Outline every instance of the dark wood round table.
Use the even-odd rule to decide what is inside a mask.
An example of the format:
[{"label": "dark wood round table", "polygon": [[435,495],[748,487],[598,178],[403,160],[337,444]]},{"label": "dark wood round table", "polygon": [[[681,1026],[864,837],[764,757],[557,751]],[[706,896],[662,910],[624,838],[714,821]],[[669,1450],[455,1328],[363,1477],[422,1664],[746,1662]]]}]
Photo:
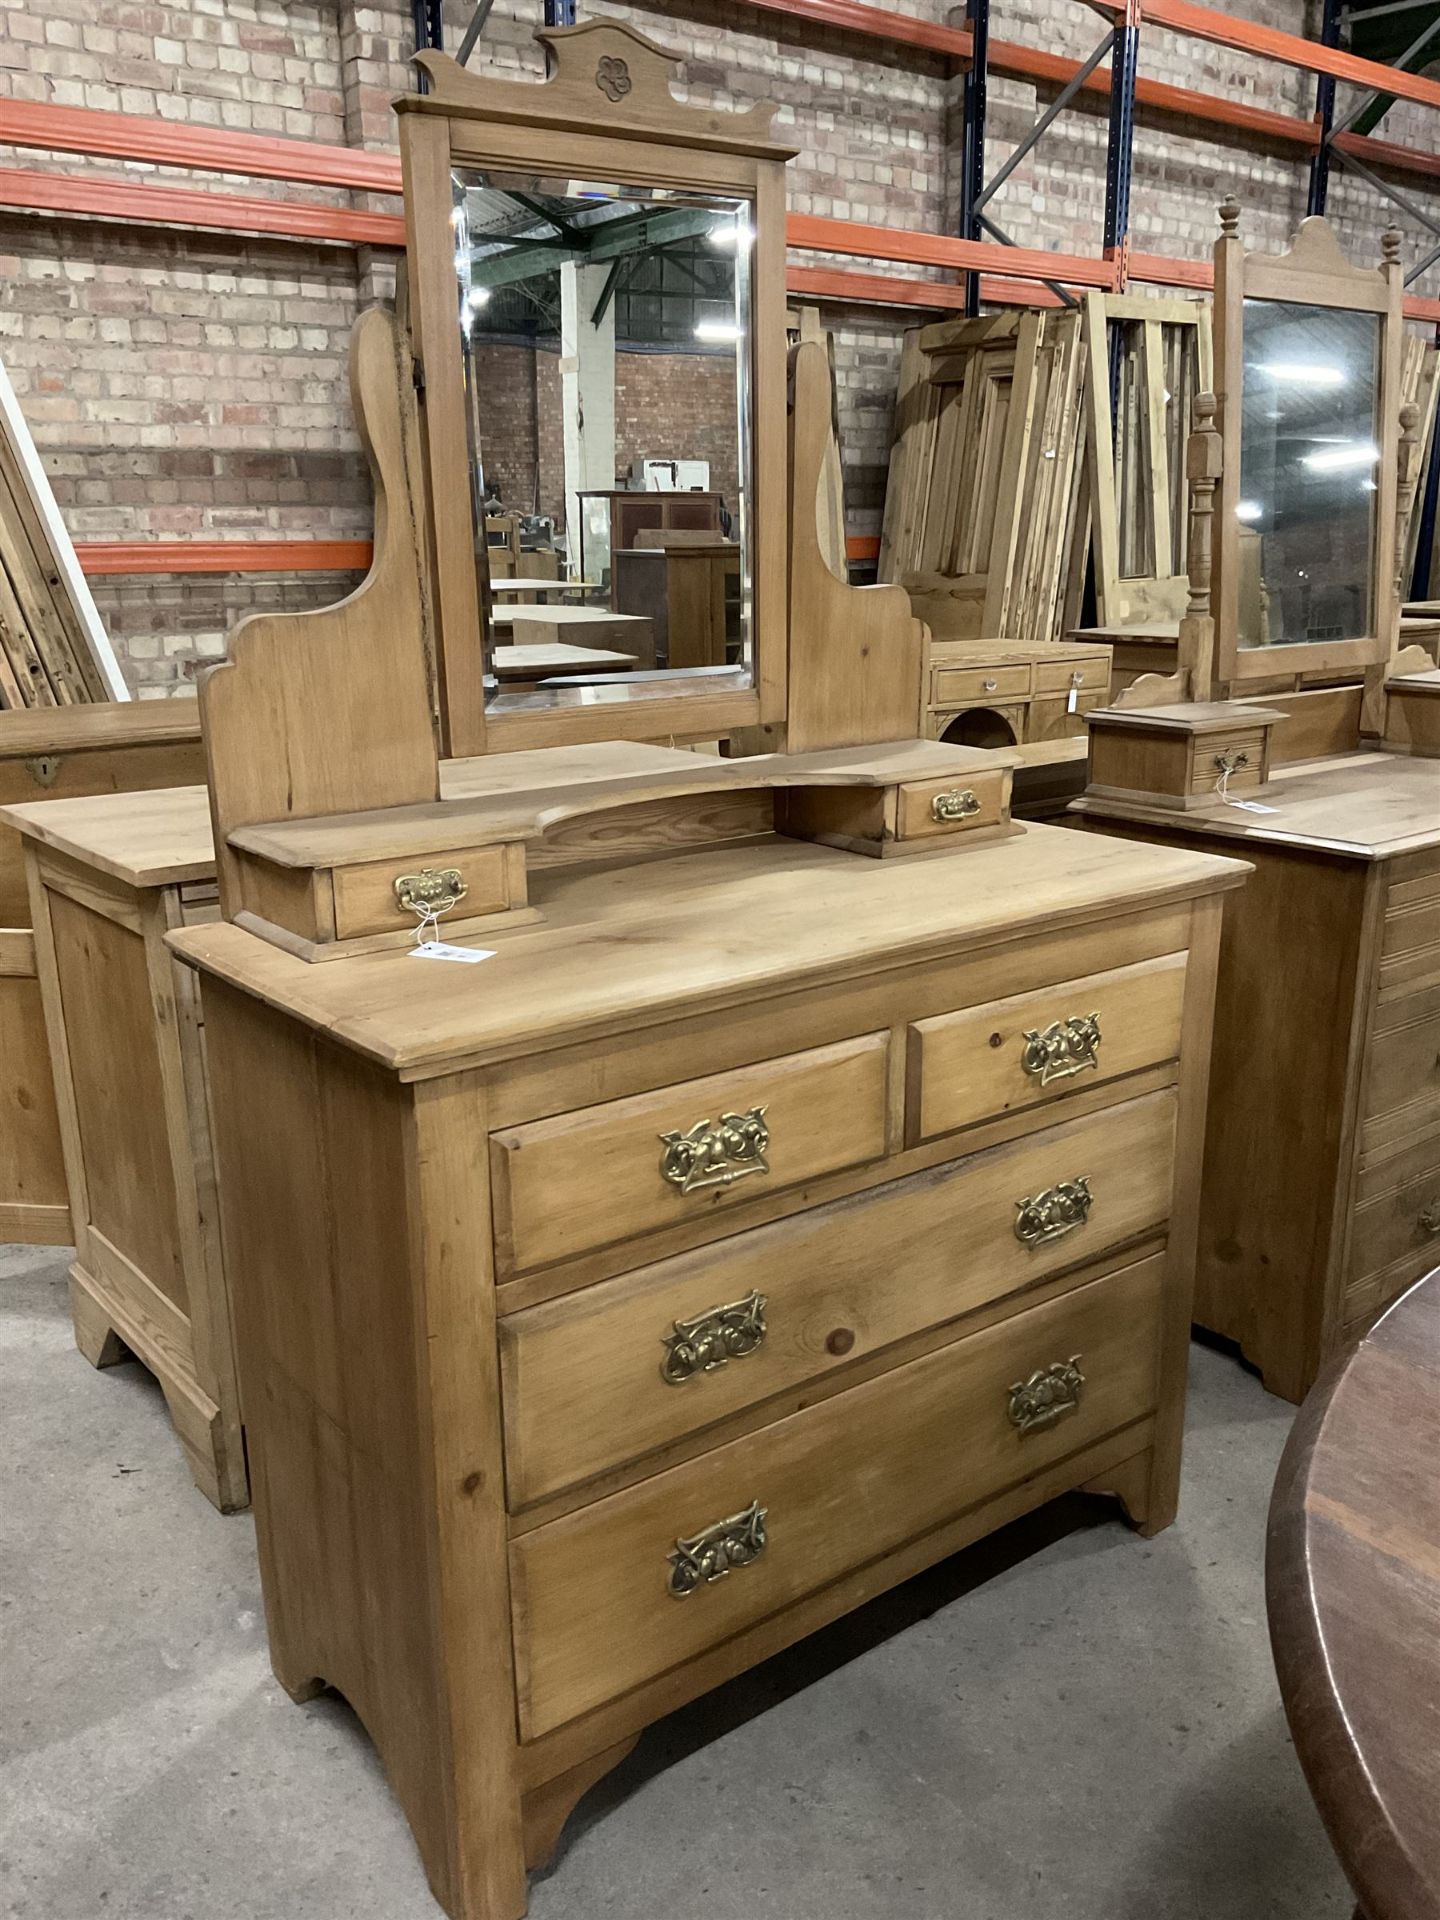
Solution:
[{"label": "dark wood round table", "polygon": [[1282,1458],[1270,1509],[1267,1551],[1267,1601],[1273,1652],[1284,1702],[1301,1765],[1365,1920],[1440,1920],[1440,1276],[1439,1269],[1403,1295],[1354,1349],[1328,1366],[1303,1405]]}]

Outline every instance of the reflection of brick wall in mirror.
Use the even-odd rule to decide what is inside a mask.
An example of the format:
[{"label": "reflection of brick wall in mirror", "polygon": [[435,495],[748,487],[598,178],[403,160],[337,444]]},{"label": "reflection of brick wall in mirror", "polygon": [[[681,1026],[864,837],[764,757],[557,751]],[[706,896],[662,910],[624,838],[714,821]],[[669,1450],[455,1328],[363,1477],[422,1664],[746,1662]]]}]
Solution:
[{"label": "reflection of brick wall in mirror", "polygon": [[[732,510],[737,499],[739,455],[733,360],[727,353],[625,351],[616,355],[616,483],[624,485],[634,461],[649,458],[705,460],[710,466],[710,489],[721,493]],[[564,467],[559,356],[545,347],[478,341],[473,350],[479,392],[484,395],[484,471],[508,510],[548,516],[564,529]]]}]

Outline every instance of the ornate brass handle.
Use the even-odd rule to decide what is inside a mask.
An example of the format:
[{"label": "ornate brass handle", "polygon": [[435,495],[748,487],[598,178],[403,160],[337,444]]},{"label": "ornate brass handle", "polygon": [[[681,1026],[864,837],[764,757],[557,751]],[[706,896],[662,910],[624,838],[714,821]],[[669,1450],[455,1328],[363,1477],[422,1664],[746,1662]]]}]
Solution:
[{"label": "ornate brass handle", "polygon": [[1023,1071],[1044,1086],[1053,1081],[1069,1077],[1091,1068],[1098,1069],[1098,1053],[1101,1037],[1098,1013],[1070,1016],[1043,1029],[1025,1030],[1024,1037],[1026,1044],[1020,1061]]},{"label": "ornate brass handle", "polygon": [[701,1585],[712,1583],[753,1562],[764,1552],[768,1541],[765,1526],[767,1511],[756,1499],[744,1511],[714,1523],[690,1538],[677,1538],[675,1549],[668,1557],[671,1570],[668,1579],[668,1592],[677,1599],[686,1598]]},{"label": "ornate brass handle", "polygon": [[676,1387],[700,1373],[714,1372],[734,1358],[743,1358],[759,1349],[768,1332],[765,1319],[766,1297],[754,1289],[745,1298],[732,1304],[714,1307],[690,1319],[674,1321],[674,1332],[664,1337],[665,1357],[660,1368],[663,1380]]},{"label": "ornate brass handle", "polygon": [[1217,770],[1225,774],[1231,774],[1249,765],[1249,752],[1237,750],[1214,755],[1214,764]]},{"label": "ornate brass handle", "polygon": [[980,803],[972,789],[953,789],[935,795],[931,801],[931,818],[938,823],[956,821],[978,813],[980,809]]},{"label": "ornate brass handle", "polygon": [[685,1193],[716,1185],[729,1185],[750,1174],[768,1174],[769,1130],[764,1121],[765,1107],[757,1106],[744,1113],[723,1113],[716,1122],[701,1120],[687,1132],[676,1131],[659,1134],[664,1149],[658,1166],[662,1177]]},{"label": "ornate brass handle", "polygon": [[1010,1421],[1023,1434],[1046,1430],[1079,1407],[1086,1379],[1077,1367],[1081,1356],[1076,1354],[1066,1361],[1053,1363],[1032,1373],[1027,1379],[1013,1383],[1008,1392],[1007,1414]]},{"label": "ornate brass handle", "polygon": [[1438,1198],[1419,1213],[1417,1224],[1423,1233],[1429,1236],[1440,1235],[1440,1198]]},{"label": "ornate brass handle", "polygon": [[1088,1176],[1077,1176],[1076,1180],[1063,1182],[1035,1196],[1016,1201],[1017,1215],[1014,1227],[1016,1238],[1032,1249],[1053,1242],[1086,1223],[1093,1203]]},{"label": "ornate brass handle", "polygon": [[423,868],[417,872],[396,877],[394,891],[399,907],[429,918],[451,910],[467,895],[468,887],[458,868],[435,869]]}]

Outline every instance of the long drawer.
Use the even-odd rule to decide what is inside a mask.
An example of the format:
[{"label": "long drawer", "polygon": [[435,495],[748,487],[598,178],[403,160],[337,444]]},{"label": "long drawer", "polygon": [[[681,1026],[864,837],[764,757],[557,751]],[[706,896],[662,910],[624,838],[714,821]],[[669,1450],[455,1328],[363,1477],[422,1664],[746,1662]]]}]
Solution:
[{"label": "long drawer", "polygon": [[516,1539],[510,1548],[520,1731],[527,1740],[574,1719],[769,1616],[846,1573],[937,1528],[969,1507],[1149,1414],[1156,1407],[1163,1257],[1154,1257],[995,1325]]},{"label": "long drawer", "polygon": [[509,1501],[516,1510],[908,1336],[946,1322],[1164,1225],[1170,1206],[1177,1100],[1168,1088],[669,1260],[513,1315],[500,1326]]},{"label": "long drawer", "polygon": [[[1425,1012],[1421,1018],[1409,1018],[1411,1009],[1404,1003],[1384,1008],[1385,1030],[1373,1032],[1366,1061],[1364,1113],[1371,1120],[1414,1106],[1423,1111],[1428,1106],[1440,1106],[1440,1009]],[[1417,995],[1414,1011],[1429,1002]]]},{"label": "long drawer", "polygon": [[766,1193],[884,1156],[888,1142],[887,1069],[890,1034],[878,1032],[498,1132],[490,1137],[497,1269],[502,1278],[681,1221],[720,1213],[763,1188]]},{"label": "long drawer", "polygon": [[1433,1264],[1440,1265],[1440,1135],[1432,1133],[1361,1175],[1361,1199],[1354,1212],[1347,1266],[1347,1279],[1356,1282],[1412,1255],[1430,1254]]},{"label": "long drawer", "polygon": [[910,1030],[911,1136],[923,1140],[966,1126],[991,1115],[1040,1106],[1078,1088],[1112,1079],[1179,1056],[1187,954],[1180,952],[914,1022]]}]

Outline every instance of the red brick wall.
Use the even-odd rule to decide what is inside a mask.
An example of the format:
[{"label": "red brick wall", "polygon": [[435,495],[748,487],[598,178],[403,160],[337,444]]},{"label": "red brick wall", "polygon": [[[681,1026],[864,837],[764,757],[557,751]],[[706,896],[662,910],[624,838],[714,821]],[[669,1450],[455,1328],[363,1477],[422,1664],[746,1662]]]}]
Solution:
[{"label": "red brick wall", "polygon": [[[352,536],[367,527],[370,506],[343,379],[344,341],[358,307],[389,290],[393,261],[383,251],[0,213],[0,350],[77,537]],[[410,6],[315,0],[0,0],[0,95],[306,140],[394,148],[393,94],[409,86]],[[658,12],[588,0],[585,13],[625,18],[685,53],[680,94],[723,107],[775,102],[777,134],[800,149],[788,179],[790,209],[878,225],[953,230],[959,86],[930,55],[898,49],[876,62],[854,38],[707,0],[677,0]],[[1214,235],[1214,202],[1234,188],[1253,244],[1276,245],[1304,210],[1304,160],[1208,125],[1158,121],[1141,112],[1132,200],[1136,244],[1200,258]],[[165,692],[257,596],[302,606],[327,598],[335,582],[314,576],[258,584],[233,575],[94,584],[103,613],[116,622],[129,673],[145,693]],[[1085,100],[1061,116],[990,208],[1021,245],[1095,252],[1104,192],[1105,103]],[[852,531],[874,531],[883,494],[903,312],[853,308],[833,311],[842,440]],[[1145,27],[1143,72],[1305,117],[1314,99],[1311,76]],[[397,205],[336,190],[4,148],[0,164],[342,206]],[[1103,25],[1076,0],[1003,0],[996,34],[1083,58]],[[662,371],[635,369],[635,431],[622,413],[619,456],[682,451],[677,434],[728,432],[718,410],[709,424],[669,420]],[[536,0],[498,0],[471,61],[477,71],[536,74]],[[987,167],[996,170],[1054,92],[993,76]],[[1337,176],[1332,199],[1342,238],[1358,259],[1373,258],[1390,211],[1366,183]],[[1297,32],[1317,30],[1316,0],[1238,0],[1241,14]],[[1416,145],[1435,140],[1436,116],[1401,103],[1380,131]],[[559,512],[559,446],[542,445],[541,506]],[[881,4],[947,21],[953,0],[879,0]],[[471,0],[446,0],[446,36],[453,46],[472,10]],[[719,485],[733,491],[733,444],[711,456]],[[1402,215],[1407,258],[1424,245],[1418,226]],[[553,356],[540,356],[539,379],[556,379]],[[1422,181],[1405,190],[1434,206]],[[927,269],[871,267],[921,278]],[[1416,289],[1440,287],[1435,270]]]}]

